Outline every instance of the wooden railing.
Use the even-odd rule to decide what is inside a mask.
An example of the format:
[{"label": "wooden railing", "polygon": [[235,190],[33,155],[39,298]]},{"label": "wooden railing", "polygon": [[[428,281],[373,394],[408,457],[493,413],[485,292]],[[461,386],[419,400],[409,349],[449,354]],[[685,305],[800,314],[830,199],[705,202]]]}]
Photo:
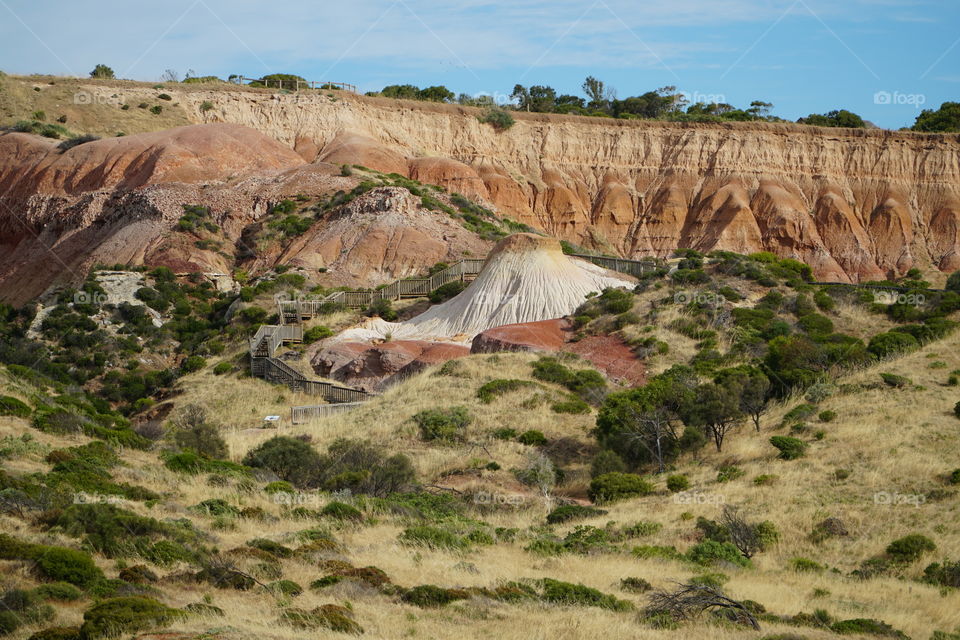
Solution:
[{"label": "wooden railing", "polygon": [[312,318],[319,314],[324,305],[339,304],[349,308],[365,308],[380,300],[397,300],[403,298],[425,297],[438,288],[444,285],[478,275],[486,259],[463,259],[426,278],[416,278],[397,280],[375,291],[337,291],[326,297],[314,300],[290,300],[278,301],[279,313],[283,322]]},{"label": "wooden railing", "polygon": [[307,406],[296,406],[291,408],[291,420],[293,424],[301,424],[313,419],[317,419],[344,412],[354,409],[364,404],[363,400],[354,402],[347,402],[336,404],[330,404]]},{"label": "wooden railing", "polygon": [[292,91],[298,91],[302,89],[319,89],[323,90],[333,88],[339,90],[346,90],[357,94],[357,89],[356,85],[340,82],[318,81],[309,81],[296,79],[290,80],[273,79],[265,81],[259,78],[250,78],[242,76],[232,76],[231,81],[237,84],[243,84],[247,82],[257,82],[268,88],[286,89]]},{"label": "wooden railing", "polygon": [[632,260],[602,256],[596,256],[581,254],[569,254],[573,257],[584,259],[604,268],[638,277],[653,271],[660,266],[656,261],[651,259],[645,260]]}]

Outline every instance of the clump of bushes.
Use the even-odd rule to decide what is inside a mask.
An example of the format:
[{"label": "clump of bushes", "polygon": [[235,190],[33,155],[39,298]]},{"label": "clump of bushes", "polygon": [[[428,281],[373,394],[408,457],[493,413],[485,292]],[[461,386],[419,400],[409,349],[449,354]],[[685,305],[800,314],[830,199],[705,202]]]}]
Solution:
[{"label": "clump of bushes", "polygon": [[466,407],[458,406],[445,409],[430,409],[419,412],[412,417],[419,429],[421,438],[426,441],[436,441],[453,442],[462,439],[464,431],[473,419]]},{"label": "clump of bushes", "polygon": [[921,558],[924,554],[936,550],[936,544],[929,538],[921,534],[909,534],[890,543],[886,549],[886,553],[894,563],[909,564]]},{"label": "clump of bushes", "polygon": [[31,407],[18,399],[10,396],[0,395],[0,415],[5,416],[11,416],[25,418],[30,416],[32,412]]},{"label": "clump of bushes", "polygon": [[654,488],[651,482],[636,474],[617,472],[612,472],[595,477],[591,482],[588,493],[590,499],[597,503],[608,503],[632,497],[647,495],[653,492]]},{"label": "clump of bushes", "polygon": [[666,482],[668,490],[674,493],[686,491],[690,488],[690,482],[687,476],[682,474],[669,475]]},{"label": "clump of bushes", "polygon": [[477,391],[477,398],[486,404],[490,403],[497,397],[515,391],[533,386],[535,384],[527,380],[511,379],[496,379],[483,384]]},{"label": "clump of bushes", "polygon": [[87,640],[105,637],[114,637],[134,632],[162,627],[183,615],[181,611],[166,606],[152,598],[141,596],[129,596],[107,599],[94,605],[83,614],[84,621],[80,629],[80,638]]},{"label": "clump of bushes", "polygon": [[785,460],[793,460],[804,456],[806,451],[807,445],[803,441],[793,437],[785,436],[774,436],[769,439],[771,444],[780,451],[778,458]]},{"label": "clump of bushes", "polygon": [[559,524],[575,520],[605,515],[609,512],[593,507],[574,504],[569,505],[562,505],[555,508],[547,515],[546,520],[548,524]]}]

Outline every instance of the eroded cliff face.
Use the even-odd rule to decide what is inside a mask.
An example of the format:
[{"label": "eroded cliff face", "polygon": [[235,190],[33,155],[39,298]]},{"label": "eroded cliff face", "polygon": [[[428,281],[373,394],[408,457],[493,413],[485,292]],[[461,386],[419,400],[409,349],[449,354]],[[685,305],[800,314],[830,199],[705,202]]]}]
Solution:
[{"label": "eroded cliff face", "polygon": [[[307,161],[353,162],[443,185],[494,204],[501,213],[568,240],[625,256],[666,255],[678,247],[746,252],[768,250],[811,263],[822,280],[866,280],[898,275],[915,266],[927,271],[952,272],[960,266],[960,136],[821,129],[784,125],[692,125],[589,119],[521,114],[512,128],[499,134],[477,120],[475,110],[345,96],[255,96],[218,102],[213,118],[249,125],[284,143],[318,149]],[[215,95],[184,94],[184,102],[214,101]]]},{"label": "eroded cliff face", "polygon": [[[17,204],[19,215],[50,241],[58,221],[103,218],[84,213],[84,197],[94,203],[132,197],[161,185],[184,182],[224,184],[239,175],[268,175],[278,171],[321,172],[333,179],[338,164],[357,164],[434,183],[494,205],[499,213],[579,244],[628,257],[665,256],[680,247],[748,252],[766,250],[808,262],[821,280],[857,281],[897,276],[916,266],[937,282],[960,266],[960,136],[841,130],[763,124],[693,125],[518,114],[515,126],[499,133],[477,119],[477,109],[359,97],[347,94],[275,95],[264,91],[169,88],[175,102],[196,123],[234,123],[253,128],[282,145],[259,140],[243,151],[244,135],[234,132],[206,162],[190,156],[219,146],[214,137],[173,156],[143,153],[122,172],[91,152],[74,175],[64,161],[36,160],[50,151],[48,142],[20,139],[0,150],[0,184],[7,204]],[[27,235],[16,224],[0,219],[0,244],[8,248]],[[117,88],[89,85],[84,90],[109,97]],[[115,223],[120,226],[134,213],[116,208]],[[271,193],[297,181],[271,180]],[[305,241],[301,258],[309,264],[309,250],[317,242]],[[139,89],[127,87],[125,100],[136,100]],[[380,274],[394,271],[387,257]],[[164,217],[168,225],[175,214],[172,206]],[[214,109],[201,112],[203,102],[213,103]],[[249,191],[245,202],[260,202]],[[335,245],[330,233],[324,251]],[[203,204],[202,189],[194,203]]]}]

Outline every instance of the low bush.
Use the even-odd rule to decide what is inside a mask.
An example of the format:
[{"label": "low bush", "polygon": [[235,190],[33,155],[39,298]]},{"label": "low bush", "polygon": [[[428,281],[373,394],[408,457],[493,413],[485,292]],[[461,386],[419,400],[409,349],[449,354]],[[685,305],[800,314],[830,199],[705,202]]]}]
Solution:
[{"label": "low bush", "polygon": [[527,380],[509,379],[495,379],[484,384],[477,390],[477,398],[486,404],[490,403],[497,397],[515,391],[533,386],[535,384]]},{"label": "low bush", "polygon": [[900,640],[909,640],[909,636],[885,623],[874,619],[864,619],[852,619],[835,622],[829,627],[833,632],[842,635],[869,635],[890,638],[894,638]]},{"label": "low bush", "polygon": [[724,563],[742,567],[750,566],[750,560],[743,556],[736,546],[728,542],[718,542],[714,540],[706,540],[695,545],[688,550],[686,556],[690,561],[701,565],[708,566],[717,563]]},{"label": "low bush", "polygon": [[243,464],[249,467],[264,468],[274,472],[283,480],[287,481],[299,487],[308,488],[316,485],[318,470],[323,462],[320,454],[304,441],[295,438],[284,436],[276,436],[253,449],[244,457]]},{"label": "low bush", "polygon": [[363,514],[360,510],[353,506],[342,502],[332,501],[324,506],[319,513],[323,516],[330,517],[339,520],[344,520],[359,521],[363,519]]},{"label": "low bush", "polygon": [[793,460],[804,456],[808,445],[799,439],[787,436],[774,436],[770,438],[770,443],[780,451],[778,458],[785,460]]},{"label": "low bush", "polygon": [[75,586],[67,582],[52,582],[50,583],[42,584],[34,589],[34,592],[40,599],[66,602],[79,600],[82,596],[82,592]]},{"label": "low bush", "polygon": [[634,607],[630,602],[618,599],[612,595],[603,593],[596,589],[580,584],[565,582],[548,578],[538,581],[542,590],[541,597],[544,601],[563,605],[582,606],[589,606],[618,611],[627,611]]},{"label": "low bush", "polygon": [[537,430],[529,430],[517,436],[517,441],[521,444],[529,446],[542,446],[547,444],[547,440],[543,433]]},{"label": "low bush", "polygon": [[0,415],[5,416],[11,416],[25,418],[30,416],[32,412],[30,406],[16,398],[10,396],[0,395]]},{"label": "low bush", "polygon": [[400,599],[405,602],[423,608],[435,608],[444,606],[453,601],[467,599],[470,595],[466,590],[447,589],[431,585],[419,585],[404,592]]},{"label": "low bush", "polygon": [[593,507],[574,504],[569,505],[562,505],[555,508],[547,515],[546,520],[548,524],[559,524],[575,520],[605,515],[609,512]]},{"label": "low bush", "polygon": [[946,587],[960,588],[960,561],[952,562],[946,560],[942,563],[933,563],[927,566],[924,571],[924,581],[936,585]]},{"label": "low bush", "polygon": [[817,562],[803,557],[795,557],[790,560],[790,566],[795,572],[819,573],[825,570],[824,566]]},{"label": "low bush", "polygon": [[653,492],[654,488],[651,482],[638,475],[628,473],[612,472],[595,477],[591,482],[588,492],[590,499],[597,503],[607,503],[633,497],[647,495]]},{"label": "low bush", "polygon": [[666,482],[667,489],[674,493],[686,491],[691,487],[688,476],[681,474],[669,475]]},{"label": "low bush", "polygon": [[651,591],[653,587],[650,582],[642,578],[634,577],[621,578],[620,585],[621,590],[633,593],[641,594]]},{"label": "low bush", "polygon": [[85,640],[93,640],[97,638],[114,637],[135,632],[164,627],[182,615],[180,611],[166,606],[152,598],[141,596],[109,598],[94,605],[83,614],[84,621],[80,629],[80,639]]},{"label": "low bush", "polygon": [[909,534],[890,543],[886,549],[886,553],[894,562],[904,564],[911,563],[921,558],[924,554],[936,550],[936,544],[929,538],[921,534]]},{"label": "low bush", "polygon": [[291,580],[279,580],[266,585],[267,590],[277,595],[284,596],[297,597],[303,593],[303,588],[298,584]]},{"label": "low bush", "polygon": [[880,376],[884,383],[895,388],[904,388],[913,384],[909,377],[890,373],[880,373]]},{"label": "low bush", "polygon": [[306,344],[310,344],[330,337],[335,334],[330,328],[320,325],[322,326],[316,326],[309,329],[303,334],[303,342]]},{"label": "low bush", "polygon": [[459,551],[468,549],[470,545],[468,540],[444,528],[426,525],[420,525],[407,528],[399,535],[399,541],[403,544],[411,546],[421,546],[436,550]]},{"label": "low bush", "polygon": [[446,409],[432,409],[422,411],[414,415],[413,419],[420,431],[421,438],[426,441],[436,441],[452,442],[462,439],[463,433],[472,420],[469,412],[466,407],[459,406]]}]

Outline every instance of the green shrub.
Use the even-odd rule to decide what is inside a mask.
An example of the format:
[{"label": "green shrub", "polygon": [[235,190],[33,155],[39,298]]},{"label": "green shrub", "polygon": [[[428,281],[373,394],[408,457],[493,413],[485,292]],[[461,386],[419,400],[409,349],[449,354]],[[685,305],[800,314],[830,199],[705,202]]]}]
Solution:
[{"label": "green shrub", "polygon": [[641,594],[651,591],[653,587],[650,582],[642,578],[633,577],[622,578],[620,582],[620,588],[624,591]]},{"label": "green shrub", "polygon": [[741,468],[735,465],[725,465],[718,468],[717,482],[722,483],[729,482],[743,477],[746,473]]},{"label": "green shrub", "polygon": [[893,331],[885,333],[879,334],[871,338],[867,347],[868,352],[879,358],[884,358],[909,350],[920,347],[918,340],[910,334]]},{"label": "green shrub", "polygon": [[780,451],[779,458],[785,460],[793,460],[804,456],[808,445],[799,439],[787,436],[774,436],[770,438],[770,443]]},{"label": "green shrub", "polygon": [[501,395],[534,385],[534,383],[525,380],[511,379],[498,379],[487,382],[477,390],[477,398],[486,404],[490,403],[497,397]]},{"label": "green shrub", "polygon": [[80,631],[79,627],[51,627],[35,633],[28,638],[28,640],[81,640]]},{"label": "green shrub", "polygon": [[819,573],[825,570],[824,566],[817,562],[803,557],[795,557],[790,560],[790,565],[793,570],[797,572]]},{"label": "green shrub", "polygon": [[79,600],[82,596],[82,592],[75,586],[67,582],[52,582],[50,583],[42,584],[34,589],[34,593],[40,598],[46,600],[52,600],[66,602]]},{"label": "green shrub", "polygon": [[960,484],[960,469],[956,469],[951,472],[949,479],[949,483],[955,485]]},{"label": "green shrub", "polygon": [[334,334],[332,330],[325,326],[316,326],[307,330],[303,335],[303,342],[306,344],[310,344],[330,337]]},{"label": "green shrub", "polygon": [[321,515],[341,520],[349,520],[358,521],[363,519],[363,515],[361,511],[351,505],[342,502],[332,501],[324,506],[320,511]]},{"label": "green shrub", "polygon": [[300,487],[308,488],[315,485],[317,481],[317,475],[323,461],[320,455],[308,444],[298,439],[285,436],[277,436],[265,442],[248,453],[243,460],[243,464],[250,467],[270,469],[282,479]]},{"label": "green shrub", "polygon": [[95,582],[103,579],[103,573],[96,565],[90,555],[82,551],[62,547],[37,545],[30,550],[30,557],[34,560],[36,571],[43,577],[50,580],[65,582],[83,588],[89,587]]},{"label": "green shrub", "polygon": [[719,562],[744,567],[750,566],[750,560],[744,557],[733,543],[725,542],[718,542],[714,540],[706,540],[695,545],[688,550],[686,556],[691,562],[706,566]]},{"label": "green shrub", "polygon": [[286,481],[273,481],[264,486],[264,491],[269,494],[280,493],[293,493],[295,490],[294,486],[290,483]]},{"label": "green shrub", "polygon": [[151,598],[142,596],[129,596],[107,599],[94,605],[83,614],[84,621],[80,630],[80,636],[82,640],[114,637],[135,632],[163,627],[182,615],[178,610],[170,608]]},{"label": "green shrub", "polygon": [[23,618],[12,611],[6,610],[0,610],[0,636],[5,636],[14,633],[23,623]]},{"label": "green shrub", "polygon": [[858,634],[863,635],[871,635],[881,637],[894,638],[902,640],[909,640],[909,637],[904,633],[881,621],[870,619],[852,619],[835,622],[829,628],[835,633],[842,635]]},{"label": "green shrub", "polygon": [[219,363],[214,367],[213,372],[216,375],[223,375],[228,373],[233,370],[233,366],[229,361],[224,361]]},{"label": "green shrub", "polygon": [[451,602],[468,598],[469,596],[468,592],[462,590],[446,589],[432,585],[419,585],[404,592],[401,598],[404,602],[423,608],[433,608],[445,606]]},{"label": "green shrub", "polygon": [[821,422],[827,423],[832,422],[836,419],[837,415],[835,411],[830,410],[826,410],[819,413],[818,418]]},{"label": "green shrub", "polygon": [[391,301],[387,299],[382,299],[375,302],[366,310],[365,315],[372,317],[376,316],[388,322],[394,322],[399,318],[398,314],[392,307]]},{"label": "green shrub", "polygon": [[591,476],[592,478],[609,473],[626,471],[626,465],[620,456],[614,451],[607,449],[602,449],[594,458],[591,463]]},{"label": "green shrub", "polygon": [[895,374],[887,373],[880,373],[880,376],[884,383],[891,387],[900,388],[904,388],[913,384],[911,380],[907,377]]},{"label": "green shrub", "polygon": [[202,356],[196,355],[191,355],[183,360],[180,366],[180,370],[182,374],[187,374],[201,370],[206,366],[206,361]]},{"label": "green shrub", "polygon": [[562,505],[555,508],[547,515],[546,521],[550,524],[558,524],[568,522],[574,520],[606,515],[607,511],[588,506],[573,504],[568,505]]},{"label": "green shrub", "polygon": [[890,543],[886,549],[886,552],[894,562],[906,564],[916,561],[926,553],[936,550],[936,544],[929,538],[921,534],[909,534]]},{"label": "green shrub", "polygon": [[617,611],[627,611],[633,608],[632,604],[627,601],[617,599],[612,595],[603,593],[596,589],[580,584],[565,582],[548,578],[539,581],[542,589],[541,597],[545,601],[558,604],[576,606],[590,606]]},{"label": "green shrub", "polygon": [[669,475],[666,482],[667,489],[674,493],[686,491],[691,487],[690,482],[687,476],[682,474]]},{"label": "green shrub", "polygon": [[954,407],[954,415],[959,418],[960,418],[960,402],[958,402]]},{"label": "green shrub", "polygon": [[595,477],[591,482],[588,493],[591,500],[597,503],[608,503],[632,497],[647,495],[653,492],[654,488],[651,482],[638,475],[628,473],[612,472]]},{"label": "green shrub", "polygon": [[420,431],[421,438],[426,441],[438,440],[447,442],[451,442],[462,439],[463,433],[472,420],[467,408],[462,406],[445,409],[432,409],[422,411],[414,415],[413,419]]},{"label": "green shrub", "polygon": [[547,440],[543,433],[537,430],[529,430],[517,436],[517,441],[523,445],[532,446],[542,446],[547,444]]},{"label": "green shrub", "polygon": [[469,547],[469,543],[461,537],[445,529],[427,525],[420,525],[405,529],[398,538],[402,544],[413,546],[422,546],[436,550],[448,550],[452,551],[463,550]]},{"label": "green shrub", "polygon": [[160,105],[155,105],[149,109],[150,113],[157,115],[161,114],[164,108]]},{"label": "green shrub", "polygon": [[454,297],[463,291],[466,287],[467,283],[460,281],[454,281],[443,285],[431,292],[428,297],[431,303],[435,304],[439,304]]},{"label": "green shrub", "polygon": [[174,431],[173,436],[175,444],[182,450],[194,452],[208,458],[217,459],[227,458],[228,449],[217,425],[209,421],[205,410],[197,405],[186,405],[173,420]]},{"label": "green shrub", "polygon": [[303,592],[303,588],[295,582],[291,580],[279,580],[266,585],[267,590],[279,595],[294,597],[300,596]]},{"label": "green shrub", "polygon": [[30,416],[32,412],[31,407],[18,399],[10,396],[0,395],[0,416],[11,416],[25,418]]},{"label": "green shrub", "polygon": [[590,405],[582,399],[576,396],[571,396],[568,399],[556,402],[551,405],[551,409],[554,413],[577,415],[587,414],[591,412]]},{"label": "green shrub", "polygon": [[956,562],[945,561],[942,564],[938,563],[933,563],[927,566],[924,571],[924,581],[936,585],[946,587],[960,588],[960,561]]},{"label": "green shrub", "polygon": [[507,427],[495,430],[491,433],[492,437],[493,437],[499,440],[512,440],[518,435],[515,429]]},{"label": "green shrub", "polygon": [[343,606],[328,604],[315,608],[310,611],[294,608],[285,609],[281,614],[281,621],[296,628],[309,629],[326,628],[336,632],[358,635],[363,633],[363,628],[353,620],[353,614],[351,610]]},{"label": "green shrub", "polygon": [[515,123],[513,116],[507,111],[501,108],[495,107],[489,107],[485,113],[478,118],[481,122],[489,124],[497,131],[503,131],[512,127]]},{"label": "green shrub", "polygon": [[684,557],[675,547],[671,546],[647,545],[634,546],[631,552],[633,556],[642,559],[653,559],[680,560]]},{"label": "green shrub", "polygon": [[292,549],[272,540],[262,538],[258,538],[245,543],[249,547],[262,550],[278,558],[291,558],[295,553]]}]

